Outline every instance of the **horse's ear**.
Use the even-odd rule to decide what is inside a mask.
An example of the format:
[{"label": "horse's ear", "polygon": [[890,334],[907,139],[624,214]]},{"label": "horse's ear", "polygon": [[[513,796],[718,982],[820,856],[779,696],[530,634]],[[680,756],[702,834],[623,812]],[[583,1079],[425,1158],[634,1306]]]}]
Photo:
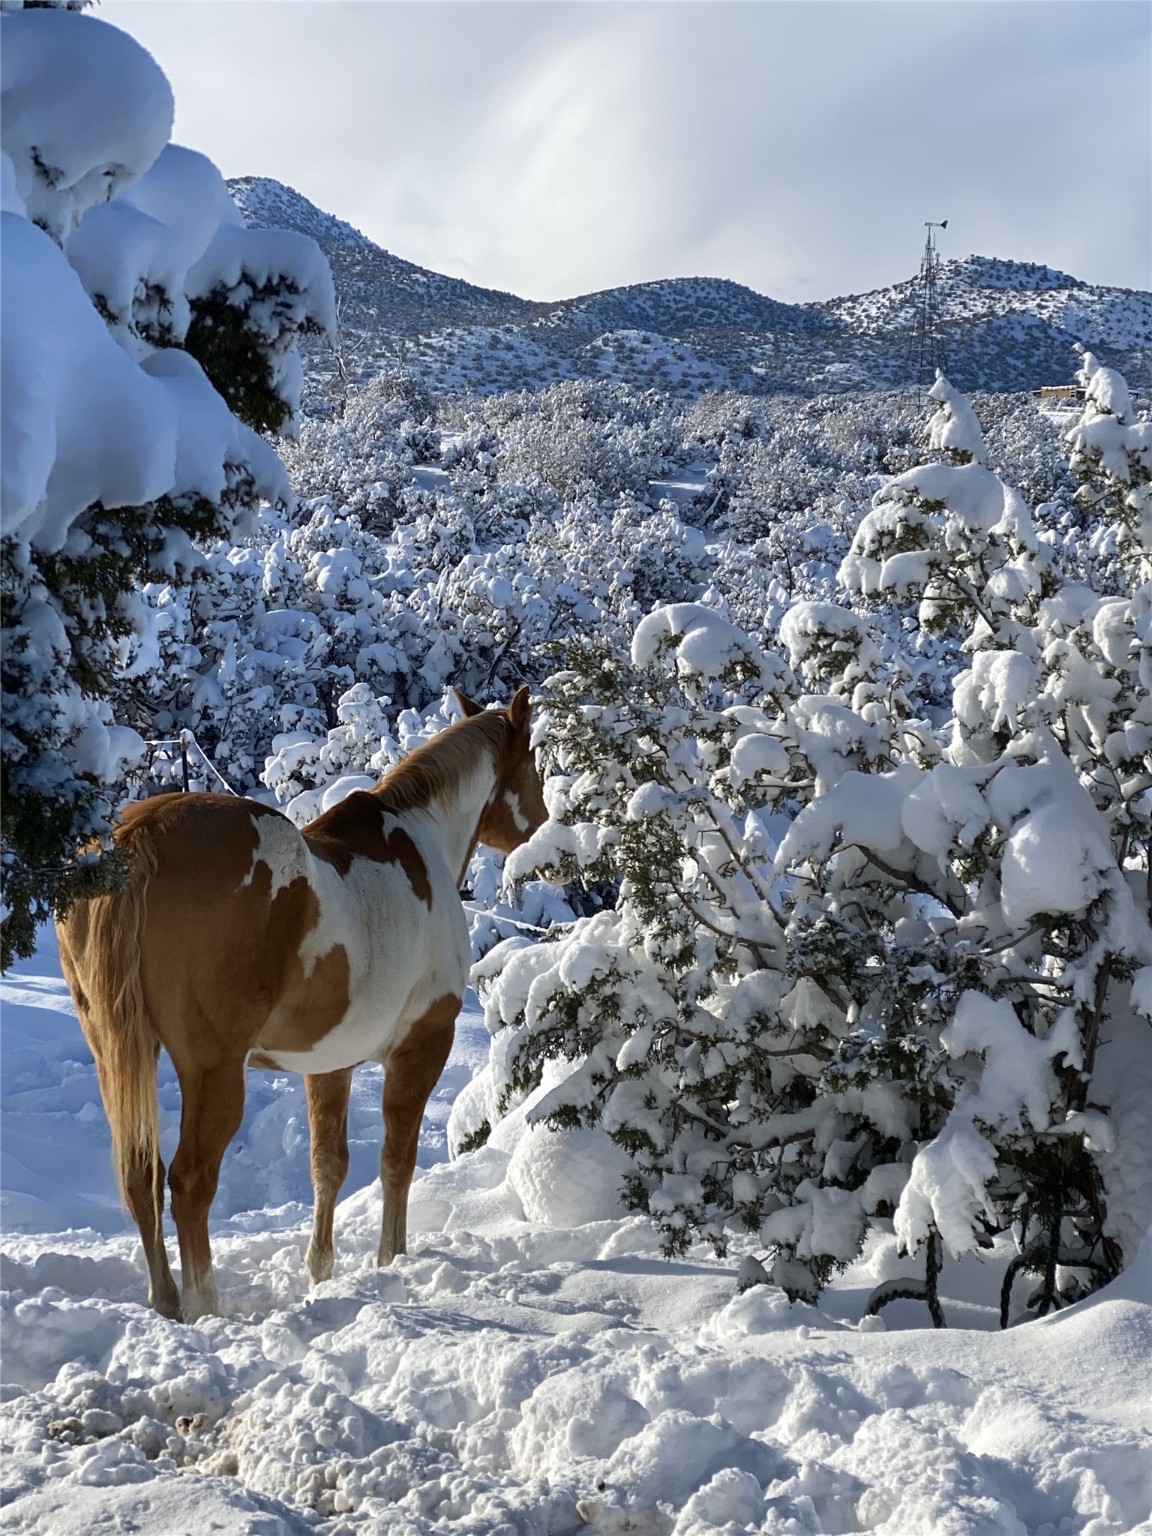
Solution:
[{"label": "horse's ear", "polygon": [[484,713],[484,706],[471,699],[459,688],[452,689],[465,718],[469,718]]},{"label": "horse's ear", "polygon": [[512,726],[518,730],[527,730],[531,715],[530,688],[526,685],[520,688],[513,697],[507,708],[507,713]]}]

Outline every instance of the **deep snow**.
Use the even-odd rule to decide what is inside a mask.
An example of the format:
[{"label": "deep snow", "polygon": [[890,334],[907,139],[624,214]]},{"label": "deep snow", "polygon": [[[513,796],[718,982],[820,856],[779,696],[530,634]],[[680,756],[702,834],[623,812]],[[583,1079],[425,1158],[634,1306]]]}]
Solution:
[{"label": "deep snow", "polygon": [[[325,1533],[653,1533],[879,1533],[883,1536],[1114,1536],[1152,1529],[1152,1434],[1145,1420],[1152,1336],[1152,1249],[1109,1289],[1061,1315],[1002,1333],[995,1330],[995,1264],[945,1271],[946,1332],[924,1329],[922,1309],[903,1301],[859,1327],[868,1289],[901,1267],[885,1238],[812,1309],[764,1286],[736,1294],[736,1259],[664,1262],[646,1220],[616,1212],[604,1147],[590,1131],[566,1141],[511,1116],[482,1151],[445,1161],[449,1106],[487,1057],[487,1033],[475,1006],[465,1011],[451,1063],[429,1109],[411,1208],[412,1252],[385,1272],[375,1270],[379,1070],[362,1068],[353,1094],[351,1191],[337,1212],[337,1276],[308,1294],[302,1264],[308,1222],[307,1143],[301,1080],[252,1072],[243,1131],[226,1159],[213,1227],[226,1316],[186,1327],[149,1312],[138,1247],[117,1207],[93,1068],[48,940],[2,983],[4,1526],[52,1536]],[[179,1103],[170,1069],[160,1076],[166,1152],[174,1136]]]}]

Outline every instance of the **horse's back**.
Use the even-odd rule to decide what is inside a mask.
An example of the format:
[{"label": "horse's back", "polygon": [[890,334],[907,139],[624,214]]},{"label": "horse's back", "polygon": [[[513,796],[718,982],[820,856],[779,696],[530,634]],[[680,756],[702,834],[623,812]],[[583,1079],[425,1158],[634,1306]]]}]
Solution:
[{"label": "horse's back", "polygon": [[196,1030],[199,1053],[214,1043],[228,1055],[248,1044],[290,983],[295,958],[316,916],[316,900],[309,878],[311,859],[296,827],[277,811],[248,799],[216,794],[171,794],[129,804],[122,812],[115,841],[132,862],[129,883],[144,881],[139,941],[140,980],[152,1025],[169,1050],[179,1056],[184,1033]]},{"label": "horse's back", "polygon": [[[251,800],[212,794],[172,794],[130,804],[121,814],[116,843],[131,861],[126,891],[98,900],[110,904],[98,925],[95,911],[80,912],[62,939],[61,952],[75,955],[73,993],[103,952],[135,953],[135,977],[151,1027],[176,1061],[253,1053],[256,1059],[304,1072],[329,1071],[390,1052],[433,1003],[463,996],[469,955],[467,931],[451,871],[381,812],[378,801],[363,795],[301,832],[278,812]],[[135,928],[131,944],[108,943],[120,914],[119,929]]]},{"label": "horse's back", "polygon": [[156,878],[180,890],[189,899],[199,902],[248,891],[274,898],[285,885],[308,875],[308,853],[298,830],[284,815],[270,807],[243,797],[209,793],[171,793],[128,804],[122,811],[116,833],[117,845],[130,854],[145,840],[156,850]]}]

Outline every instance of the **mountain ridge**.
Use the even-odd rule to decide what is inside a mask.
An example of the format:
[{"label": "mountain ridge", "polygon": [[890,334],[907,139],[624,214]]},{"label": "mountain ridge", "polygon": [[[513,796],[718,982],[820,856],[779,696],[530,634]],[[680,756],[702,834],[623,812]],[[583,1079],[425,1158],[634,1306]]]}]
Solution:
[{"label": "mountain ridge", "polygon": [[[442,389],[496,390],[537,387],[562,378],[599,378],[683,394],[727,387],[754,393],[798,393],[890,387],[910,382],[919,287],[916,276],[864,293],[799,304],[786,303],[723,277],[670,278],[624,285],[557,301],[534,301],[425,269],[382,248],[345,220],[324,211],[302,194],[268,177],[240,177],[227,184],[249,225],[292,228],[316,238],[332,264],[343,333],[338,373],[356,380],[398,365]],[[1068,382],[1076,368],[1076,346],[1104,352],[1138,390],[1152,383],[1152,292],[1094,285],[1046,265],[977,255],[942,260],[938,283],[945,368],[958,388],[1011,392]],[[313,344],[307,361],[321,384],[335,362]]]}]

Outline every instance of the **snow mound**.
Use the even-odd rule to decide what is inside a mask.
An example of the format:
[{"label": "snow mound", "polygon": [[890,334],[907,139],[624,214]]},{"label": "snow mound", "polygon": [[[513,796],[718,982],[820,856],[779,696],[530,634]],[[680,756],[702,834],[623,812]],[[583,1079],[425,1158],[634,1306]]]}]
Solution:
[{"label": "snow mound", "polygon": [[155,160],[168,140],[175,108],[170,85],[155,61],[132,37],[97,20],[60,9],[34,9],[4,17],[2,79],[5,150],[12,158],[16,185],[30,218],[62,242],[89,208],[103,203],[141,176]]},{"label": "snow mound", "polygon": [[595,1221],[618,1219],[624,1213],[618,1197],[622,1180],[631,1169],[630,1158],[602,1131],[592,1127],[552,1131],[537,1125],[528,1129],[516,1146],[509,1162],[507,1180],[521,1201],[527,1220],[552,1228],[576,1227]]}]

